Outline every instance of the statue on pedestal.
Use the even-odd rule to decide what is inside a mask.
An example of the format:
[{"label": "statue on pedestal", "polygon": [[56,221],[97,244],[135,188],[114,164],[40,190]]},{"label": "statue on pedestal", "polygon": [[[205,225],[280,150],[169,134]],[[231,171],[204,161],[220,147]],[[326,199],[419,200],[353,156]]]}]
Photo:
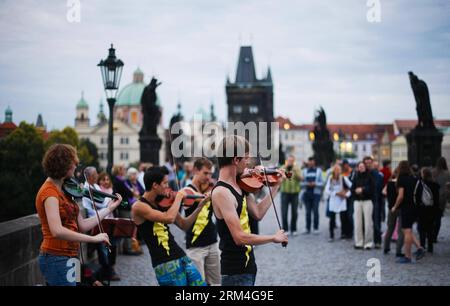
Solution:
[{"label": "statue on pedestal", "polygon": [[162,83],[153,77],[150,83],[144,89],[141,99],[141,103],[143,118],[143,122],[142,127],[139,133],[140,151],[140,161],[152,163],[158,165],[159,163],[159,151],[161,147],[162,141],[158,136],[157,132],[157,128],[161,118],[161,109],[156,103],[157,99],[156,88]]}]

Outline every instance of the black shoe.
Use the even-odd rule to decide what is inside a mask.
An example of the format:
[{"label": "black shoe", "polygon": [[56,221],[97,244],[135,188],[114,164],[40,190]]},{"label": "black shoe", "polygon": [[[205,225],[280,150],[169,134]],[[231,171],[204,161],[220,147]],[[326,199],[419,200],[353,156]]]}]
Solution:
[{"label": "black shoe", "polygon": [[385,249],[383,252],[385,254],[387,254],[391,251],[389,249]]},{"label": "black shoe", "polygon": [[396,253],[396,257],[404,257],[406,256],[402,253]]},{"label": "black shoe", "polygon": [[417,250],[414,255],[416,256],[416,260],[418,260],[422,259],[425,255],[426,253],[424,249],[422,248],[421,248]]},{"label": "black shoe", "polygon": [[364,248],[361,246],[354,246],[354,249],[361,250]]}]

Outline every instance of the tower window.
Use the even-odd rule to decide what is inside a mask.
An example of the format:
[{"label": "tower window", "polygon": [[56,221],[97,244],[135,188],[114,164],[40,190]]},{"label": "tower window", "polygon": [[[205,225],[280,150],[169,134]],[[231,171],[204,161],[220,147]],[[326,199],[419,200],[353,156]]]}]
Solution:
[{"label": "tower window", "polygon": [[249,113],[252,114],[257,114],[259,110],[258,106],[256,105],[250,105],[249,109]]},{"label": "tower window", "polygon": [[235,114],[239,114],[242,113],[242,106],[240,105],[234,105],[233,107],[233,111]]}]

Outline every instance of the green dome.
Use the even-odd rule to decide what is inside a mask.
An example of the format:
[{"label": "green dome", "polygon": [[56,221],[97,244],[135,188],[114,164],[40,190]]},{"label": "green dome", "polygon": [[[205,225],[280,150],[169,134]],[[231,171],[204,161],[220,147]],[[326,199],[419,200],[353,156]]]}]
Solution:
[{"label": "green dome", "polygon": [[[116,106],[137,106],[141,104],[141,98],[146,85],[143,80],[144,74],[138,67],[133,74],[133,82],[125,86],[119,91],[117,99]],[[161,106],[158,94],[157,96],[156,104]]]},{"label": "green dome", "polygon": [[127,106],[140,105],[141,101],[142,94],[146,85],[143,83],[138,82],[134,82],[127,85],[121,89],[118,95],[116,106]]},{"label": "green dome", "polygon": [[12,115],[12,111],[9,105],[8,106],[5,112],[5,115]]},{"label": "green dome", "polygon": [[82,92],[81,95],[81,97],[77,104],[76,108],[79,109],[84,108],[88,108],[88,104],[86,100],[84,98],[84,92]]}]

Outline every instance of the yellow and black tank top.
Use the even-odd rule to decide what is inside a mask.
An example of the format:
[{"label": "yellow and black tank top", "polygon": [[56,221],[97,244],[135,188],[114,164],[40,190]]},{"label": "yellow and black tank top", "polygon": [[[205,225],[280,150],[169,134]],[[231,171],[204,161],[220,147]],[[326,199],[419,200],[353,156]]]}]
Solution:
[{"label": "yellow and black tank top", "polygon": [[[216,226],[212,220],[213,210],[212,205],[210,200],[203,207],[193,225],[189,229],[186,233],[186,248],[199,247],[205,247],[217,242],[217,233]],[[186,217],[192,214],[198,206],[198,203],[196,203],[185,210]],[[191,188],[197,192],[198,190],[191,183],[187,187]]]},{"label": "yellow and black tank top", "polygon": [[[148,247],[152,262],[152,266],[155,267],[163,263],[183,257],[185,253],[176,242],[169,229],[168,225],[163,223],[146,220],[145,222],[137,226],[138,231],[140,236],[144,241]],[[139,200],[151,206],[149,202],[143,197]],[[156,208],[152,206],[152,208],[162,211],[161,207]]]},{"label": "yellow and black tank top", "polygon": [[[219,247],[221,251],[221,274],[224,275],[249,274],[256,274],[257,270],[254,254],[253,247],[249,245],[240,246],[236,245],[226,224],[225,220],[216,217],[217,221],[217,229],[220,239]],[[230,185],[222,181],[218,181],[214,187],[213,192],[218,185],[229,189],[236,199],[237,203],[236,211],[240,221],[241,227],[245,233],[251,233],[249,219],[245,194],[240,194]]]}]

